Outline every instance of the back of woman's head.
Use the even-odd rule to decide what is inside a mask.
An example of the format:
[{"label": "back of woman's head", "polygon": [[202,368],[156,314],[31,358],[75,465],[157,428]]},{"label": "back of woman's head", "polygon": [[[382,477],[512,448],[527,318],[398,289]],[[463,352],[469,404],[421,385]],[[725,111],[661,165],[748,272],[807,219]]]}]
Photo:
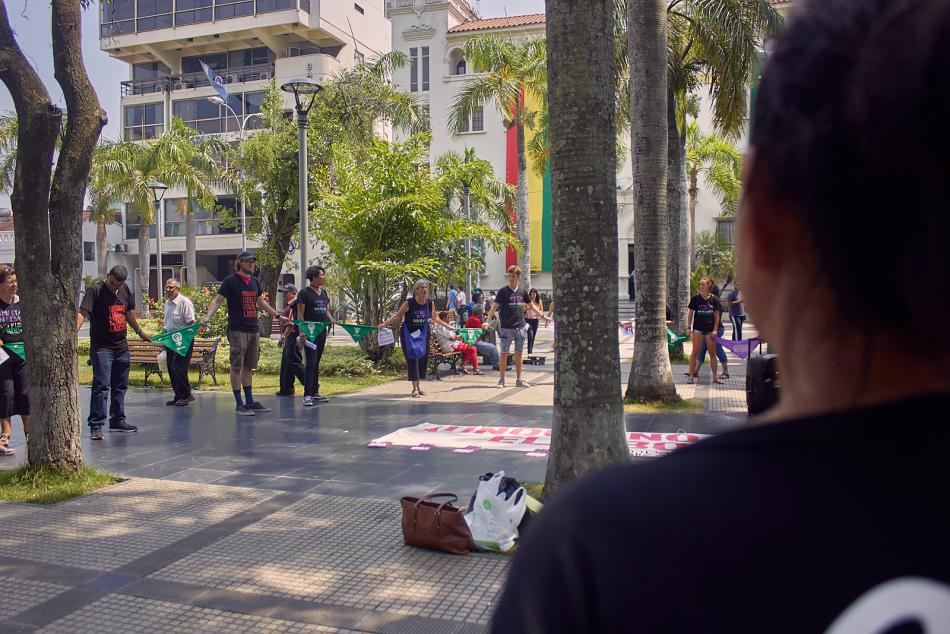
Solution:
[{"label": "back of woman's head", "polygon": [[915,337],[935,337],[944,327],[938,315],[950,313],[950,279],[944,254],[950,235],[950,217],[945,184],[950,174],[950,127],[945,120],[950,94],[950,2],[929,0],[806,0],[772,49],[758,91],[751,138],[755,159],[749,185],[795,215],[816,256],[815,267],[834,296],[837,311],[853,323]]}]

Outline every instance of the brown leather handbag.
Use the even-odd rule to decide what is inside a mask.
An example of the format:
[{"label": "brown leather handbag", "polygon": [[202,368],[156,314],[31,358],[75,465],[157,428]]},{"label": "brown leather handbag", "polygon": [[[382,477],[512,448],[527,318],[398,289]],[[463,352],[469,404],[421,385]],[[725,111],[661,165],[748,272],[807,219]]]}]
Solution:
[{"label": "brown leather handbag", "polygon": [[[402,508],[402,528],[405,544],[456,554],[463,554],[474,550],[474,541],[470,530],[464,518],[464,510],[452,505],[459,499],[456,495],[449,493],[433,493],[420,498],[404,497],[400,500]],[[452,498],[441,504],[431,501],[433,498]]]}]

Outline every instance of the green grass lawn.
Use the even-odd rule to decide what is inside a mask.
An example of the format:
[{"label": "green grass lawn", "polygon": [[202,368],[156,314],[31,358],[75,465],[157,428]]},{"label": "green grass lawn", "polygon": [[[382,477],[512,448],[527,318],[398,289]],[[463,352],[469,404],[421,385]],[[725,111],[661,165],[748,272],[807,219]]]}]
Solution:
[{"label": "green grass lawn", "polygon": [[90,492],[120,481],[117,476],[86,466],[81,473],[71,476],[63,476],[45,468],[37,470],[28,465],[0,474],[0,500],[23,503],[51,504]]},{"label": "green grass lawn", "polygon": [[677,397],[674,399],[663,400],[652,402],[624,402],[624,411],[630,413],[645,413],[656,414],[679,413],[689,413],[691,412],[700,413],[704,411],[704,404],[702,400],[698,399],[684,399]]}]

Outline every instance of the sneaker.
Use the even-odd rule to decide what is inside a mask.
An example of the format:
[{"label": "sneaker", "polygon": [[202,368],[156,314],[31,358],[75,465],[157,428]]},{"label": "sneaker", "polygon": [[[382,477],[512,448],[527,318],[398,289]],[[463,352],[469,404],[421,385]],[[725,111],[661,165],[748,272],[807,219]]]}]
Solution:
[{"label": "sneaker", "polygon": [[312,397],[315,403],[325,403],[330,402],[328,398],[319,394],[317,394]]},{"label": "sneaker", "polygon": [[272,410],[271,408],[264,405],[260,402],[256,401],[247,407],[254,412],[271,412]]},{"label": "sneaker", "polygon": [[109,427],[109,432],[120,432],[131,433],[136,432],[139,430],[136,426],[129,425],[125,420],[121,420],[116,422],[110,422]]},{"label": "sneaker", "polygon": [[693,385],[695,381],[693,376],[689,376],[687,380],[687,384],[692,385]]},{"label": "sneaker", "polygon": [[194,395],[190,395],[176,402],[176,406],[183,407],[187,406],[191,403],[195,401]]},{"label": "sneaker", "polygon": [[497,384],[496,383],[496,388],[502,389],[506,387],[505,382],[504,380],[499,380]]},{"label": "sneaker", "polygon": [[92,440],[103,440],[102,425],[91,425],[90,428],[90,436]]},{"label": "sneaker", "polygon": [[519,379],[517,380],[516,381],[516,387],[520,387],[525,388],[531,387],[529,383],[526,381]]},{"label": "sneaker", "polygon": [[315,404],[312,397],[310,396],[304,396],[303,399],[303,405],[306,407],[311,407],[315,405]]},{"label": "sneaker", "polygon": [[246,416],[254,416],[255,412],[247,406],[242,404],[235,407],[235,412],[237,415]]},{"label": "sneaker", "polygon": [[179,400],[173,399],[165,402],[165,405],[168,406],[173,406],[177,405],[178,401]]}]

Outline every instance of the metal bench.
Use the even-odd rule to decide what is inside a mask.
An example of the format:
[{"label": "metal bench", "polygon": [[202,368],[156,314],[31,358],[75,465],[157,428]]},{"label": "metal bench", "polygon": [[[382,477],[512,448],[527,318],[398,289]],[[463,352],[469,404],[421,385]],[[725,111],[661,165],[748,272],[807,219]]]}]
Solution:
[{"label": "metal bench", "polygon": [[[165,348],[161,344],[130,339],[128,343],[131,363],[143,366],[145,374],[144,380],[146,384],[150,375],[155,374],[159,376],[160,381],[164,381],[163,372],[158,366],[157,355]],[[198,383],[206,376],[210,375],[214,385],[217,385],[215,362],[215,357],[221,337],[213,339],[195,339],[190,367],[197,367],[199,372]],[[167,354],[176,354],[169,350]]]}]

